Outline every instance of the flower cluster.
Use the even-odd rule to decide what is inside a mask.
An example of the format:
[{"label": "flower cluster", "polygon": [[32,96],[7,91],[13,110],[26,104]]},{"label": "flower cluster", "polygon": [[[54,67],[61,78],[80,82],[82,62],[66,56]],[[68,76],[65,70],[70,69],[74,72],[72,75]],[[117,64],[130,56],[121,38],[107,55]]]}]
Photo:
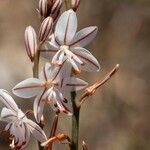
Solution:
[{"label": "flower cluster", "polygon": [[[83,81],[83,80],[76,77],[76,75],[81,73],[82,70],[90,72],[95,71],[95,72],[100,70],[100,66],[96,58],[87,49],[83,48],[90,43],[96,35],[98,30],[96,26],[91,26],[83,29],[77,32],[77,27],[78,25],[76,11],[79,5],[80,0],[75,0],[71,1],[71,8],[63,13],[62,13],[60,17],[58,18],[62,4],[62,0],[39,0],[39,8],[38,10],[41,22],[41,26],[38,34],[37,35],[33,27],[28,26],[25,31],[25,44],[27,53],[29,57],[34,64],[38,63],[40,54],[48,60],[43,66],[39,75],[26,79],[17,84],[12,90],[15,95],[22,98],[28,98],[35,97],[33,107],[33,111],[35,119],[39,124],[43,116],[43,112],[45,104],[48,104],[55,111],[57,115],[63,112],[69,115],[73,114],[72,113],[72,109],[71,100],[65,96],[64,91],[70,92],[79,90],[83,89],[87,86],[87,82]],[[18,107],[8,92],[4,90],[0,90],[0,100],[4,103],[6,107],[2,109],[1,116],[1,120],[9,123],[8,124],[5,129],[10,132],[13,137],[11,145],[10,144],[11,148],[20,149],[24,148],[27,144],[30,138],[30,134],[32,133],[38,141],[43,142],[47,140],[47,138],[43,130],[35,123],[31,120],[26,117],[26,113],[23,113]]]}]

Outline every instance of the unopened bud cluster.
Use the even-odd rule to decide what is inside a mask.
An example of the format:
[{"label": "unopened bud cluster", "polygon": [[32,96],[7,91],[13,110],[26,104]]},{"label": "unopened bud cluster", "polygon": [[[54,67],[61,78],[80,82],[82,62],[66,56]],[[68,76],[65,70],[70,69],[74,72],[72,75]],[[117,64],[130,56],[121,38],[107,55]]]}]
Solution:
[{"label": "unopened bud cluster", "polygon": [[51,16],[54,20],[54,22],[57,18],[60,12],[60,11],[62,4],[62,0],[40,0],[39,3],[39,13],[41,20],[43,20],[49,16]]}]

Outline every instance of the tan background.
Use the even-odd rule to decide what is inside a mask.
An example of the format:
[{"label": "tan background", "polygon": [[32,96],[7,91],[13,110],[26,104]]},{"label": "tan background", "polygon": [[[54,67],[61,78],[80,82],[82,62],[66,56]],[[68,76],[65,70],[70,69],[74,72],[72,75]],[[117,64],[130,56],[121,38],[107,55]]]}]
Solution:
[{"label": "tan background", "polygon": [[[101,63],[102,69],[100,73],[84,73],[85,79],[91,83],[100,79],[117,63],[119,63],[121,67],[117,75],[91,98],[85,103],[81,112],[81,116],[80,141],[85,140],[90,150],[150,150],[150,94],[149,90],[150,84],[150,21],[150,0],[82,0],[82,2],[78,13],[79,21],[79,29],[91,25],[97,25],[99,28],[99,32],[96,39],[87,47],[98,59]],[[39,27],[39,23],[36,12],[37,0],[0,0],[0,87],[11,91],[11,88],[17,83],[24,79],[32,76],[31,64],[25,52],[24,39],[24,31],[26,26],[31,25],[37,29]],[[58,130],[69,134],[70,119],[63,115],[60,121],[59,128]],[[32,100],[20,100],[14,96],[17,102],[23,110],[31,108]],[[6,138],[0,137],[0,150],[9,150]],[[53,116],[53,112],[47,108],[46,116],[49,123],[46,127],[50,127]],[[27,150],[36,150],[36,143],[33,139],[26,149]],[[54,149],[61,150],[66,150],[69,148],[65,145],[57,144]],[[5,124],[2,123],[1,129],[3,129]]]}]

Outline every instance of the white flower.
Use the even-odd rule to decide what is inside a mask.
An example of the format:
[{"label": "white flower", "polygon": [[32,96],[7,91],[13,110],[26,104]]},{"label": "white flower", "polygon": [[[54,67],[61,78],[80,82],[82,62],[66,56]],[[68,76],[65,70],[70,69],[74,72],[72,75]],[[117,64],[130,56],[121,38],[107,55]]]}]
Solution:
[{"label": "white flower", "polygon": [[[62,71],[63,64],[61,67],[57,67],[53,68],[52,67],[49,63],[46,63],[41,72],[39,76],[39,79],[35,78],[30,78],[23,81],[16,85],[13,90],[13,93],[19,97],[28,98],[36,96],[34,103],[34,114],[37,121],[38,122],[39,122],[43,113],[44,105],[47,101],[56,113],[63,112],[70,114],[71,110],[72,109],[67,107],[71,106],[67,103],[71,103],[71,102],[64,98],[62,94],[59,89],[67,89],[68,91],[72,91],[79,90],[87,86],[87,83],[84,81],[80,79],[73,77],[66,78],[62,78],[62,77],[64,73]],[[61,75],[61,79],[60,77]]]},{"label": "white flower", "polygon": [[33,135],[38,141],[43,142],[47,140],[47,138],[43,130],[34,122],[26,117],[26,115],[19,109],[14,100],[9,94],[8,92],[2,89],[0,89],[0,100],[6,107],[3,108],[1,112],[1,120],[8,123],[6,127],[5,126],[5,130],[10,132],[10,135],[14,136],[14,137],[11,144],[10,145],[12,149],[21,149],[25,147],[28,143],[30,139],[30,134],[34,134]]},{"label": "white flower", "polygon": [[83,47],[90,43],[96,35],[97,31],[97,27],[95,26],[91,26],[83,29],[76,33],[77,29],[77,20],[76,13],[72,10],[68,10],[63,13],[60,17],[56,25],[55,32],[51,35],[50,40],[46,42],[44,46],[44,50],[41,50],[43,56],[44,56],[49,59],[49,54],[50,52],[54,54],[55,53],[54,57],[52,59],[52,63],[55,64],[62,64],[63,60],[67,58],[77,72],[80,71],[80,67],[82,70],[91,71],[99,71],[100,67],[100,66],[97,60],[89,51],[84,48]]}]

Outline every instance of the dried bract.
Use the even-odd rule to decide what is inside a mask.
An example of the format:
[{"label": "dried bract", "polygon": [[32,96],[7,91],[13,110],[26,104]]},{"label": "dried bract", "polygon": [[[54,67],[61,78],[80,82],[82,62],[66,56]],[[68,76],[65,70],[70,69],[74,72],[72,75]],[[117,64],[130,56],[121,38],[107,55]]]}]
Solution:
[{"label": "dried bract", "polygon": [[98,88],[99,88],[107,82],[119,69],[119,64],[118,64],[108,73],[109,74],[105,76],[103,80],[99,81],[94,84],[90,86],[85,89],[85,92],[82,96],[80,100],[80,102],[79,106],[80,108],[82,104],[86,99],[87,98],[95,93]]},{"label": "dried bract", "polygon": [[48,35],[50,35],[52,30],[53,24],[53,18],[52,17],[48,17],[45,19],[44,20],[41,25],[39,33],[39,41],[42,42],[43,42],[47,39]]},{"label": "dried bract", "polygon": [[36,53],[37,47],[37,38],[34,28],[30,26],[28,26],[25,31],[25,42],[26,50],[28,55],[32,62],[34,59],[34,57]]}]

